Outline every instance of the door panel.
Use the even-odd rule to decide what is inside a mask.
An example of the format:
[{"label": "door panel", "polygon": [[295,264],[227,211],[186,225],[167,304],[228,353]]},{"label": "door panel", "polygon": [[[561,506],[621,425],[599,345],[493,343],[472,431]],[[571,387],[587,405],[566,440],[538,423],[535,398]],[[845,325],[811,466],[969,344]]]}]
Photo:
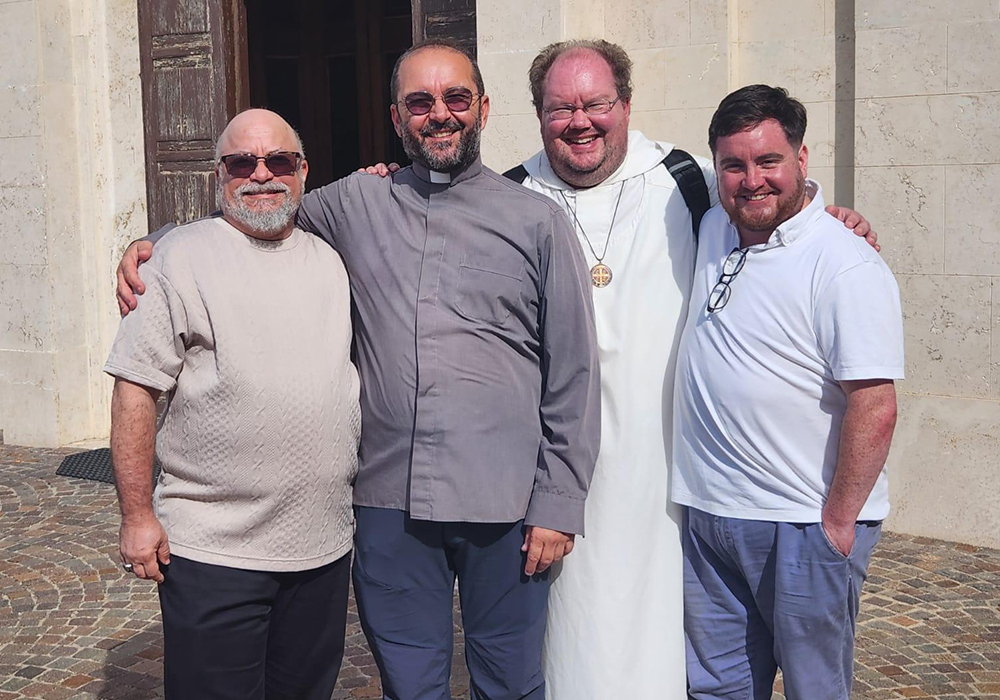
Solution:
[{"label": "door panel", "polygon": [[238,0],[157,0],[138,2],[141,71],[142,75],[148,212],[149,228],[153,230],[168,222],[183,222],[215,211],[214,142],[228,121],[245,102],[244,81],[241,68],[245,43],[240,32],[242,3]]}]

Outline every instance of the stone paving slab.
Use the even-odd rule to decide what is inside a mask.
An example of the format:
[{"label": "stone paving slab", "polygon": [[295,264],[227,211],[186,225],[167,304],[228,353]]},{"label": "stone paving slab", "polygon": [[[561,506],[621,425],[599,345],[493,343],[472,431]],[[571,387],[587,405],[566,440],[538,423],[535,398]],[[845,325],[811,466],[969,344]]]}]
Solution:
[{"label": "stone paving slab", "polygon": [[[162,648],[158,606],[154,585],[125,576],[116,564],[118,516],[113,486],[54,476],[58,463],[73,450],[40,450],[0,445],[0,700],[39,698],[47,700],[145,700],[162,698]],[[854,699],[864,700],[916,698],[1000,700],[1000,551],[897,535],[886,535],[875,553],[862,602],[858,639]],[[366,646],[352,599],[344,664],[333,700],[381,697],[376,668]],[[451,691],[456,699],[468,699],[468,676],[464,668],[461,629],[457,622]],[[781,700],[779,679],[774,699]]]}]

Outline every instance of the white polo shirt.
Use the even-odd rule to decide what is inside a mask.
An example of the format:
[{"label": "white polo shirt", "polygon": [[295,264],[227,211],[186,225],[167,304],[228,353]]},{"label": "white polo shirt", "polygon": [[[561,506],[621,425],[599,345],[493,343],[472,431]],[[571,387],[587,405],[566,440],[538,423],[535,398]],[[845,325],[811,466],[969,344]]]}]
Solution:
[{"label": "white polo shirt", "polygon": [[[806,188],[813,201],[802,211],[778,227],[767,243],[748,247],[744,267],[731,283],[731,296],[725,308],[708,314],[707,298],[718,281],[724,260],[739,243],[739,234],[720,205],[713,208],[702,221],[693,292],[679,355],[675,391],[672,500],[713,514],[737,518],[787,522],[818,522],[836,468],[841,424],[848,403],[839,381],[903,378],[903,330],[898,288],[892,274],[877,252],[826,212],[819,184],[809,179]],[[884,467],[858,520],[883,520],[889,509],[886,471]]]}]

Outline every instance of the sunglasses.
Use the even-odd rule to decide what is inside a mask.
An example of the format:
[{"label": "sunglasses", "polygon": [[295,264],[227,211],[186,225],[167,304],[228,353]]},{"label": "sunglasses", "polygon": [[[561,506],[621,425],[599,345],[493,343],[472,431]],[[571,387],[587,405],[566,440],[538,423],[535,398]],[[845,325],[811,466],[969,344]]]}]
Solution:
[{"label": "sunglasses", "polygon": [[258,162],[263,160],[267,169],[276,177],[291,175],[297,171],[303,156],[299,153],[293,152],[277,151],[264,156],[241,153],[224,155],[220,159],[229,174],[236,178],[248,178],[255,172]]},{"label": "sunglasses", "polygon": [[426,115],[432,110],[437,99],[440,98],[451,112],[456,113],[468,111],[478,96],[467,90],[460,89],[450,91],[444,95],[436,96],[426,92],[416,92],[406,95],[402,101],[406,108],[412,115],[419,116]]}]

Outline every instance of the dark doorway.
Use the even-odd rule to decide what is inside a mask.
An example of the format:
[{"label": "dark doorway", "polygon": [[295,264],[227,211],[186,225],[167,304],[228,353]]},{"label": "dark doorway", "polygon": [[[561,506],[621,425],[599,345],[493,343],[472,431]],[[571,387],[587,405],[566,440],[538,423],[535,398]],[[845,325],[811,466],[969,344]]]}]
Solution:
[{"label": "dark doorway", "polygon": [[393,65],[400,54],[412,44],[411,0],[284,0],[278,3],[267,0],[245,0],[250,98],[251,106],[267,107],[283,115],[302,135],[310,164],[309,188],[319,187],[360,167],[377,162],[409,163],[389,120],[389,79]]},{"label": "dark doorway", "polygon": [[311,164],[309,187],[320,186],[361,166],[380,161],[407,162],[388,116],[388,81],[396,57],[416,40],[441,37],[457,41],[476,52],[475,0],[137,0],[145,137],[147,212],[150,231],[170,222],[186,222],[217,210],[214,141],[236,112],[251,106],[267,106],[283,114],[302,134]]}]

